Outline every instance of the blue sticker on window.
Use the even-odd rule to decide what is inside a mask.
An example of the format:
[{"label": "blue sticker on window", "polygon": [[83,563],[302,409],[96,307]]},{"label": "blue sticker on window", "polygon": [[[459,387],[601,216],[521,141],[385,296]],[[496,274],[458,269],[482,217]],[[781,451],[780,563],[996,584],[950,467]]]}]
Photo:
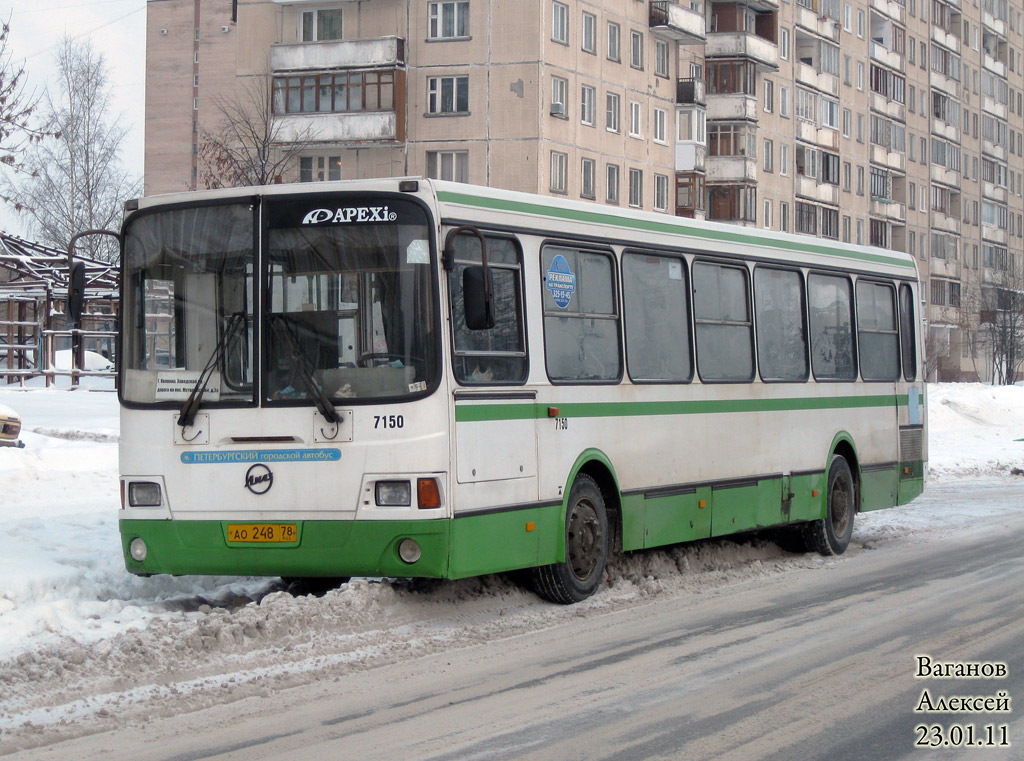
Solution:
[{"label": "blue sticker on window", "polygon": [[561,255],[556,255],[553,259],[546,277],[546,286],[551,294],[556,305],[561,308],[566,308],[570,302],[572,296],[576,289],[576,276],[572,272],[566,259]]}]

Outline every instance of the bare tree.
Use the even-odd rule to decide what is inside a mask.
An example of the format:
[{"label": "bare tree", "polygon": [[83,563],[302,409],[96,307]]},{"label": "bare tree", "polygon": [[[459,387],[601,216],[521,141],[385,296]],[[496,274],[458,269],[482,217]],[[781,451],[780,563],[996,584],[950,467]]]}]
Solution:
[{"label": "bare tree", "polygon": [[316,137],[316,131],[310,126],[296,127],[275,115],[271,75],[266,74],[242,80],[235,97],[215,99],[214,104],[220,117],[216,126],[209,130],[201,128],[199,145],[200,177],[206,188],[213,188],[271,184],[282,181],[286,171],[293,167],[298,155],[307,150]]},{"label": "bare tree", "polygon": [[[10,28],[9,21],[0,23],[0,163],[22,174],[28,172],[21,157],[26,147],[54,135],[33,122],[38,106],[37,98],[26,90],[24,66],[14,63],[8,46]],[[14,205],[16,210],[21,211],[21,207],[16,198],[0,192],[0,198]]]},{"label": "bare tree", "polygon": [[[26,153],[25,164],[32,175],[12,187],[13,193],[31,219],[40,240],[64,249],[76,233],[89,229],[118,228],[124,201],[141,193],[141,183],[124,169],[120,160],[120,149],[128,130],[110,115],[110,91],[104,57],[93,50],[90,41],[74,41],[66,36],[61,42],[57,53],[58,93],[46,93],[47,129],[58,134],[57,139],[36,142]],[[110,261],[115,260],[118,254],[116,243],[106,236],[90,236],[79,244],[89,255]]]}]

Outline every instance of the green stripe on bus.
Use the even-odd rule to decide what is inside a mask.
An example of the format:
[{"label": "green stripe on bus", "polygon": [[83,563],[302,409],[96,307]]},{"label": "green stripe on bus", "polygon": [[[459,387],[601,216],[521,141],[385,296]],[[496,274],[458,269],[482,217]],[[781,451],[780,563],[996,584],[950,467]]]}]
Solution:
[{"label": "green stripe on bus", "polygon": [[[585,418],[736,413],[862,408],[904,406],[908,404],[908,395],[870,395],[832,398],[811,397],[807,398],[634,402],[557,403],[559,417]],[[548,404],[456,404],[456,422],[475,422],[548,418]]]},{"label": "green stripe on bus", "polygon": [[511,200],[475,196],[447,191],[439,191],[437,197],[441,201],[489,209],[530,214],[576,221],[591,224],[602,224],[625,228],[687,236],[691,237],[775,248],[808,253],[828,255],[867,262],[892,265],[916,271],[916,264],[907,260],[876,254],[871,254],[840,248],[831,248],[813,244],[769,239],[749,234],[694,228],[679,222],[656,222],[644,219],[622,217],[599,212],[585,211]]}]

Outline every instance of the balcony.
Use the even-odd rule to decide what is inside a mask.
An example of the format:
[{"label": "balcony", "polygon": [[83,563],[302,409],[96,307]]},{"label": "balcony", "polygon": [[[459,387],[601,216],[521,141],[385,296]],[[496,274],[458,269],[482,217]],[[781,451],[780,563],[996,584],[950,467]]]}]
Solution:
[{"label": "balcony", "polygon": [[932,119],[932,130],[933,134],[940,136],[954,143],[959,143],[961,139],[961,133],[959,128],[937,119]]},{"label": "balcony", "polygon": [[932,182],[939,183],[951,187],[959,188],[962,179],[959,172],[937,164],[930,164],[930,178]]},{"label": "balcony", "polygon": [[735,120],[742,119],[756,121],[758,101],[754,96],[738,93],[731,93],[727,94],[710,94],[707,99],[707,120]]},{"label": "balcony", "polygon": [[1007,25],[1006,25],[1005,21],[997,19],[988,11],[983,11],[982,18],[983,25],[1000,36],[1005,39],[1007,37],[1006,30]]},{"label": "balcony", "polygon": [[871,7],[887,16],[900,24],[904,24],[905,9],[904,6],[894,0],[871,0]]},{"label": "balcony", "polygon": [[839,42],[841,23],[826,16],[820,16],[813,10],[799,5],[796,7],[797,15],[796,21],[798,25],[825,38],[834,42]]},{"label": "balcony", "polygon": [[904,56],[888,49],[883,45],[873,41],[871,43],[871,58],[893,69],[900,71],[904,71]]},{"label": "balcony", "polygon": [[982,112],[1005,121],[1008,117],[1008,112],[1007,105],[999,103],[997,100],[988,95],[982,95]]},{"label": "balcony", "polygon": [[359,112],[278,115],[273,118],[280,129],[277,135],[277,142],[284,144],[298,141],[316,143],[363,143],[400,141],[396,111],[365,111]]},{"label": "balcony", "polygon": [[740,182],[748,182],[755,181],[757,176],[757,162],[755,158],[740,156],[706,156],[706,182],[711,183]]},{"label": "balcony", "polygon": [[986,241],[1003,245],[1007,245],[1008,241],[1008,233],[1006,229],[1001,229],[993,225],[982,224],[982,239]]},{"label": "balcony", "polygon": [[271,68],[274,73],[281,73],[363,67],[404,67],[404,39],[396,37],[385,38],[279,44],[271,45]]},{"label": "balcony", "polygon": [[661,0],[652,0],[649,9],[649,22],[651,31],[663,37],[669,38],[682,45],[695,45],[704,44],[706,39],[705,30],[705,20],[703,15],[680,3]]},{"label": "balcony", "polygon": [[949,216],[943,212],[933,210],[931,213],[931,228],[934,230],[959,234],[960,226],[960,218]]},{"label": "balcony", "polygon": [[872,215],[884,217],[894,224],[905,224],[906,217],[905,210],[905,204],[891,200],[872,198],[870,202],[870,212]]},{"label": "balcony", "polygon": [[827,183],[819,183],[817,179],[800,175],[796,177],[796,196],[833,205],[838,205],[839,201],[839,186]]},{"label": "balcony", "polygon": [[676,143],[675,150],[675,170],[679,172],[703,172],[705,169],[705,160],[707,149],[704,144],[691,141],[681,141]]},{"label": "balcony", "polygon": [[1005,79],[1007,75],[1007,67],[1005,63],[1000,61],[985,53],[982,55],[982,65],[984,69]]},{"label": "balcony", "polygon": [[797,131],[797,137],[799,140],[819,146],[834,149],[838,149],[839,143],[839,134],[836,130],[826,127],[818,127],[815,123],[800,119],[796,119]]},{"label": "balcony", "polygon": [[1008,201],[1008,189],[1004,186],[1000,186],[992,182],[984,181],[982,190],[984,198],[1000,203],[1006,204]]},{"label": "balcony", "polygon": [[833,96],[837,96],[839,91],[839,80],[836,76],[826,73],[816,71],[813,66],[803,63],[796,63],[796,78],[799,83],[826,93]]},{"label": "balcony", "polygon": [[931,84],[944,92],[954,99],[960,100],[960,83],[940,72],[931,69]]},{"label": "balcony", "polygon": [[737,58],[742,57],[752,60],[760,66],[772,70],[777,70],[779,57],[777,45],[772,41],[747,32],[720,32],[708,34],[705,50],[705,58]]},{"label": "balcony", "polygon": [[901,152],[891,151],[886,147],[881,145],[871,144],[871,162],[877,165],[886,167],[898,172],[905,172],[905,154]]},{"label": "balcony", "polygon": [[878,93],[872,92],[870,95],[870,106],[872,110],[885,115],[900,122],[905,122],[905,105],[898,102],[893,101]]},{"label": "balcony", "polygon": [[676,97],[676,105],[704,105],[706,102],[706,86],[704,81],[700,79],[690,78],[677,80]]},{"label": "balcony", "polygon": [[934,276],[959,278],[959,266],[956,260],[949,260],[944,257],[929,257],[929,274]]},{"label": "balcony", "polygon": [[1005,162],[1008,160],[1008,150],[1006,146],[998,144],[989,139],[983,139],[982,144],[982,152],[983,154],[1000,161]]},{"label": "balcony", "polygon": [[961,40],[951,32],[949,32],[937,26],[932,25],[932,40],[957,54],[960,53]]}]

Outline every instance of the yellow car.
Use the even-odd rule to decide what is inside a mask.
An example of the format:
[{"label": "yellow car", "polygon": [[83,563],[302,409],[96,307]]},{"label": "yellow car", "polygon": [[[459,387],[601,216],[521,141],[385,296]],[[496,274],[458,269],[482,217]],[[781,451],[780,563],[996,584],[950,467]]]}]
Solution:
[{"label": "yellow car", "polygon": [[9,446],[24,447],[24,443],[20,441],[18,437],[20,433],[22,424],[20,417],[15,411],[8,407],[0,404],[0,447],[5,446]]}]

